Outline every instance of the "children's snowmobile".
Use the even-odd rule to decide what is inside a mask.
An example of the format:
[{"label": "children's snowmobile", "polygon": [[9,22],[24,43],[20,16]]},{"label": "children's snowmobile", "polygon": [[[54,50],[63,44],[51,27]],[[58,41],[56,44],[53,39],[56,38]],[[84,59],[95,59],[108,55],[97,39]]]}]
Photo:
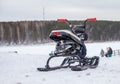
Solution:
[{"label": "children's snowmobile", "polygon": [[[86,28],[86,23],[90,21],[96,21],[96,18],[87,18],[83,23],[82,25],[74,25],[70,23],[67,19],[58,19],[57,22],[63,22],[67,23],[67,24],[70,28],[70,30],[54,30],[50,33],[49,37],[56,42],[56,48],[54,52],[50,53],[50,57],[49,57],[45,66],[45,68],[37,68],[37,70],[42,71],[48,71],[64,68],[69,68],[74,71],[80,71],[85,70],[89,68],[96,68],[98,66],[99,62],[99,58],[98,56],[88,57],[82,57],[83,53],[82,47],[84,44],[84,42],[87,38],[85,34]],[[59,66],[51,67],[50,64],[51,59],[58,57],[56,58],[60,57],[64,57],[63,61],[62,62]]]}]

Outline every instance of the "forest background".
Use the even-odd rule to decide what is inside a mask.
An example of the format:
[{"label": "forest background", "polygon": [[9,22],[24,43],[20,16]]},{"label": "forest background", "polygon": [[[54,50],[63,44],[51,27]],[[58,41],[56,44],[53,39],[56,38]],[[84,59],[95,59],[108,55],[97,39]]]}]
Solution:
[{"label": "forest background", "polygon": [[[52,30],[67,29],[69,29],[68,25],[67,25],[64,23],[59,23],[55,21],[17,21],[15,22],[0,22],[0,44],[3,45],[24,44],[38,44],[42,43],[51,42],[50,38],[49,40],[49,35]],[[103,41],[101,42],[108,41],[119,41],[120,39],[120,22],[118,21],[98,21],[94,22],[88,22],[87,25],[87,32],[89,37],[88,42],[99,42]],[[83,21],[79,21],[75,20],[73,21],[74,20],[70,21],[73,24],[78,24],[83,23]]]}]

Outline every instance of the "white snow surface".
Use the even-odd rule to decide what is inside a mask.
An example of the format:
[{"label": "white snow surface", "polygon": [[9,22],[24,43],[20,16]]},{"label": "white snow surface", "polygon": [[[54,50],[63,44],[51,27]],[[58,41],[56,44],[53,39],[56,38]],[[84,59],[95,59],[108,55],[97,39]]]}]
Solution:
[{"label": "white snow surface", "polygon": [[[82,71],[71,71],[70,68],[62,69],[46,72],[40,72],[35,69],[38,67],[44,67],[49,56],[49,52],[53,51],[55,47],[55,43],[50,43],[46,44],[37,45],[25,46],[0,46],[0,84],[119,84],[120,82],[120,56],[114,56],[110,58],[102,57],[100,57],[100,61],[99,66],[95,69],[89,69]],[[104,49],[105,51],[106,47],[111,47],[113,50],[120,49],[120,42],[105,42],[103,43],[86,43],[88,54],[87,52],[87,56],[99,56],[100,50],[103,49]],[[60,59],[55,59],[53,63],[54,64],[55,64],[60,61],[58,60]]]}]

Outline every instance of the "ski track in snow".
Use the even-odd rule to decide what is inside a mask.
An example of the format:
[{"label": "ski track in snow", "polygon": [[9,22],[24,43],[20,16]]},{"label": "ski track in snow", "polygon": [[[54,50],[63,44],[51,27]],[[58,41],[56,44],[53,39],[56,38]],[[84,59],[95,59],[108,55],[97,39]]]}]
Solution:
[{"label": "ski track in snow", "polygon": [[[54,43],[51,43],[47,44],[40,45],[22,46],[11,46],[5,47],[7,46],[1,46],[0,49],[0,84],[119,84],[120,82],[120,56],[114,56],[110,58],[106,58],[104,57],[100,58],[100,62],[98,67],[95,69],[88,69],[84,71],[71,71],[69,68],[65,69],[61,69],[53,71],[45,72],[40,72],[35,69],[38,67],[44,67],[49,56],[49,52],[50,52],[55,49],[55,45]],[[98,56],[102,48],[104,49],[109,46],[113,48],[113,50],[118,49],[120,49],[119,46],[120,46],[120,42],[106,42],[104,43],[88,43],[86,44],[88,53],[87,54],[87,55],[92,56],[96,55]],[[60,61],[60,59],[57,59],[53,62],[55,63]]]}]

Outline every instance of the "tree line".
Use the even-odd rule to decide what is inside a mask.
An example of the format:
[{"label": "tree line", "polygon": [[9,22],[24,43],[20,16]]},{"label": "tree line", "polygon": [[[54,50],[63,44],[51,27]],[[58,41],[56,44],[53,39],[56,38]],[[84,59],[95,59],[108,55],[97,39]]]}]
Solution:
[{"label": "tree line", "polygon": [[[49,34],[52,30],[63,29],[69,29],[67,24],[63,23],[58,23],[55,21],[20,21],[16,22],[0,22],[0,44],[9,44],[7,45],[14,44],[32,44],[30,43],[34,44],[43,43],[51,41],[49,38]],[[87,25],[87,31],[89,38],[90,41],[113,41],[120,40],[120,22],[118,21],[98,21],[94,22],[89,22]],[[70,21],[71,23],[76,24],[82,23],[82,21]]]},{"label": "tree line", "polygon": [[90,28],[89,29],[90,36],[89,34],[90,38],[90,40],[97,41],[119,41],[120,39],[119,35],[120,37],[120,22],[118,21],[97,21],[97,22],[89,24]]}]

